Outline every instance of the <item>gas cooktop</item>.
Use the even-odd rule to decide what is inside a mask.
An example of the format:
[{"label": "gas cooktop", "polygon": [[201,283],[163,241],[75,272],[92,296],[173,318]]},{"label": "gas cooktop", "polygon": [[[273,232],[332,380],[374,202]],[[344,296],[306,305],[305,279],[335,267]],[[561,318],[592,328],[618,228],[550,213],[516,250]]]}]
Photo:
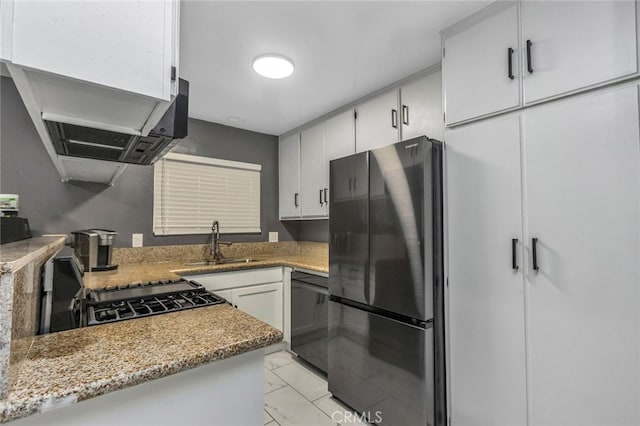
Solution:
[{"label": "gas cooktop", "polygon": [[97,290],[88,290],[86,298],[87,326],[95,325],[154,315],[171,312],[225,303],[225,299],[209,292],[200,284],[190,281],[182,280],[158,281]]}]

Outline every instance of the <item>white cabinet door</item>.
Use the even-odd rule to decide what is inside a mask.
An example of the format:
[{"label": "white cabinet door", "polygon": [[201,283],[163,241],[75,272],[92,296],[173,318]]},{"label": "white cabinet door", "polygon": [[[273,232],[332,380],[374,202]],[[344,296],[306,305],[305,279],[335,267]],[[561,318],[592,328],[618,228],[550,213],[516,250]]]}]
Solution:
[{"label": "white cabinet door", "polygon": [[[525,104],[636,73],[637,71],[636,3],[632,1],[554,1],[550,2],[538,1],[524,1],[522,5],[523,9],[523,38],[521,47],[524,59],[524,92]],[[527,39],[530,43],[532,74],[527,69],[528,64],[526,50]]]},{"label": "white cabinet door", "polygon": [[442,75],[441,70],[424,76],[401,87],[401,97],[402,139],[404,140],[423,135],[442,141],[443,137],[444,126],[442,108]]},{"label": "white cabinet door", "polygon": [[325,160],[324,127],[322,123],[301,132],[300,139],[300,193],[301,215],[304,217],[317,217],[326,215],[326,204],[324,200],[326,196],[324,189],[328,187],[325,175],[326,171]]},{"label": "white cabinet door", "polygon": [[539,271],[530,271],[528,284],[530,357],[532,402],[531,409],[532,425],[640,425],[640,306],[640,143],[638,115],[638,95],[636,87],[625,87],[590,94],[548,104],[525,113],[526,179],[528,214],[528,245],[532,244],[531,238],[538,238],[536,255]]},{"label": "white cabinet door", "polygon": [[274,283],[248,287],[233,290],[233,303],[241,310],[247,313],[279,330],[283,330],[283,284],[281,283]]},{"label": "white cabinet door", "polygon": [[392,90],[365,102],[357,106],[356,133],[356,152],[360,152],[373,149],[395,143],[399,141],[399,134],[400,118],[398,110],[398,90]]},{"label": "white cabinet door", "polygon": [[[355,122],[353,110],[348,110],[330,118],[324,122],[325,134],[325,144],[326,188],[329,189],[330,161],[350,155],[355,153]],[[329,207],[329,194],[327,194],[327,203],[325,207],[328,215]]]},{"label": "white cabinet door", "polygon": [[292,218],[300,218],[300,134],[296,133],[279,141],[279,213],[281,219]]},{"label": "white cabinet door", "polygon": [[[519,80],[518,7],[516,3],[499,2],[487,9],[488,17],[451,35],[443,35],[444,56],[443,60],[444,80],[446,101],[445,105],[446,123],[450,124],[519,106],[520,102]],[[511,57],[513,80],[509,76],[509,48],[514,50]]]},{"label": "white cabinet door", "polygon": [[[520,125],[518,116],[494,119],[447,131],[445,136],[447,143],[447,166],[449,253],[448,317],[450,346],[450,372],[452,426],[513,426],[526,425],[526,405],[523,272],[520,158]],[[515,237],[519,240],[516,249],[518,269],[512,269],[512,241]]]},{"label": "white cabinet door", "polygon": [[46,2],[13,1],[13,24],[11,61],[16,64],[163,100],[169,100],[171,95],[171,67],[178,56],[174,54],[178,13],[171,0],[148,2]]}]

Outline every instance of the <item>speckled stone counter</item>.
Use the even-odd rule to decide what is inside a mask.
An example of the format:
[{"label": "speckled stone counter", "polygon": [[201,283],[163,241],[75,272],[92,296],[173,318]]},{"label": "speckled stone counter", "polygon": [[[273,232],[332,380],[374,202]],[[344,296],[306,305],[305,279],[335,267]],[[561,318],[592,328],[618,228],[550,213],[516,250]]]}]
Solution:
[{"label": "speckled stone counter", "polygon": [[37,330],[40,299],[40,269],[44,262],[60,250],[64,245],[65,237],[41,237],[0,245],[0,399],[5,397],[10,386],[9,375],[11,369],[16,360],[24,356]]},{"label": "speckled stone counter", "polygon": [[[328,274],[328,249],[326,243],[288,243],[280,245],[271,243],[245,243],[245,250],[238,249],[222,251],[226,258],[238,258],[249,257],[257,261],[246,263],[237,263],[202,266],[186,266],[187,263],[207,259],[208,246],[172,246],[147,248],[142,254],[135,249],[120,249],[119,257],[121,261],[127,259],[136,259],[139,263],[120,263],[118,270],[86,273],[84,279],[85,287],[90,288],[110,287],[132,283],[159,280],[178,279],[181,275],[198,274],[210,272],[219,272],[275,266],[285,266],[310,270]],[[260,249],[256,250],[257,245]]]},{"label": "speckled stone counter", "polygon": [[[24,351],[15,353],[15,361],[9,372],[9,385],[5,399],[0,400],[0,423],[13,420],[63,405],[88,399],[113,391],[196,367],[209,362],[230,357],[277,343],[283,340],[282,332],[228,305],[218,305],[62,332],[31,338]],[[184,264],[206,259],[208,255],[208,245],[149,247],[134,249],[114,249],[114,263],[120,264],[118,270],[86,273],[84,279],[86,288],[100,288],[147,281],[175,279],[183,275],[274,266],[286,266],[328,273],[328,248],[326,243],[285,243],[239,243],[222,251],[226,258],[252,257],[256,262],[205,266],[188,266]]]},{"label": "speckled stone counter", "polygon": [[5,422],[53,408],[58,404],[67,405],[150,380],[166,376],[213,361],[226,358],[270,345],[281,341],[283,336],[280,331],[228,305],[219,305],[50,334],[36,337],[25,358],[18,363],[12,371],[12,384],[7,399],[0,401],[0,422]]}]

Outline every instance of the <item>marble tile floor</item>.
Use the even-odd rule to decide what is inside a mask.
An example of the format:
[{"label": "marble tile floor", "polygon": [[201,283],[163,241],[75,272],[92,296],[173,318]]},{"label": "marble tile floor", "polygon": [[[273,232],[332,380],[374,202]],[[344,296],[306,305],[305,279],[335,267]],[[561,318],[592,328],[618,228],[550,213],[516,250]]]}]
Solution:
[{"label": "marble tile floor", "polygon": [[295,356],[285,351],[280,351],[265,356],[265,382],[264,386],[265,398],[264,425],[273,426],[286,426],[293,425],[316,426],[331,426],[351,424],[366,425],[351,410],[332,398],[328,390],[326,378],[318,374],[297,360]]}]

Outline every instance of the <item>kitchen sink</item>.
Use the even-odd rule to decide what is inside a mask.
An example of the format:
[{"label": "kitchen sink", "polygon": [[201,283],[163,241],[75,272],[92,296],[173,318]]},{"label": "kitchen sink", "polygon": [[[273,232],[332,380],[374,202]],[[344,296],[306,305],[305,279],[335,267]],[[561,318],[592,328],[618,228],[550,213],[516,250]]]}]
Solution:
[{"label": "kitchen sink", "polygon": [[257,259],[249,258],[228,258],[230,259],[212,260],[200,261],[196,262],[186,263],[185,266],[198,266],[219,265],[225,264],[244,263],[249,263],[257,261]]}]

